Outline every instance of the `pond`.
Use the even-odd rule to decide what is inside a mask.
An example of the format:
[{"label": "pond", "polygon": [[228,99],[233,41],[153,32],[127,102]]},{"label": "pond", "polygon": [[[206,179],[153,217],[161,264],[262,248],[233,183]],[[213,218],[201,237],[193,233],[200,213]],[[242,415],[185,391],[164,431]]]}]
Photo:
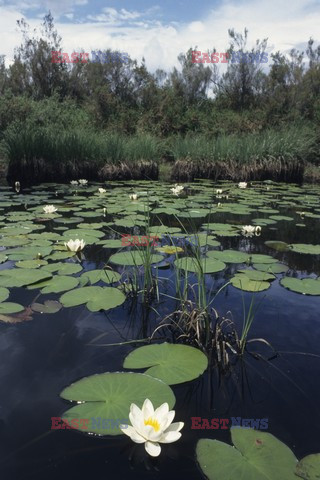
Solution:
[{"label": "pond", "polygon": [[[78,478],[173,479],[230,478],[228,464],[233,455],[222,443],[201,444],[200,439],[210,439],[236,446],[236,434],[246,435],[253,430],[240,429],[231,437],[230,427],[238,419],[241,425],[258,428],[262,437],[254,437],[257,448],[275,437],[280,443],[270,445],[271,452],[282,452],[274,462],[291,464],[320,451],[320,360],[319,356],[320,326],[320,186],[283,184],[269,181],[240,184],[199,180],[179,188],[164,182],[114,182],[102,185],[92,182],[72,185],[44,184],[17,191],[7,186],[0,187],[0,437],[0,464],[3,479],[60,479]],[[166,401],[175,412],[175,422],[184,422],[180,440],[161,445],[160,456],[149,456],[142,444],[135,443],[116,426],[112,432],[90,423],[89,428],[51,428],[61,418],[98,419],[128,420],[130,404],[136,402],[141,409],[144,398],[150,398],[157,408]],[[299,479],[294,473],[282,473],[280,466],[274,476],[253,476],[249,478]],[[319,456],[312,458],[313,476],[299,478],[319,478]],[[247,472],[252,466],[242,465],[237,472]],[[218,428],[213,428],[212,419],[218,419]],[[150,432],[156,424],[148,422]],[[271,468],[268,460],[263,468]]]}]

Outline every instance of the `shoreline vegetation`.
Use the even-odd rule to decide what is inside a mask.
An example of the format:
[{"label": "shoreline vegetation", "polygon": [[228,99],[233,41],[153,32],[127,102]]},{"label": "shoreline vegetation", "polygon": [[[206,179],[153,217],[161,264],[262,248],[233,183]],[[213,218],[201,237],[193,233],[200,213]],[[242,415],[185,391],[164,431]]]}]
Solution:
[{"label": "shoreline vegetation", "polygon": [[[179,182],[192,181],[196,178],[233,181],[268,180],[299,183],[320,181],[320,47],[315,45],[310,38],[303,53],[294,49],[287,56],[279,52],[270,54],[268,67],[255,63],[229,63],[221,73],[216,64],[192,63],[192,52],[196,46],[179,55],[176,67],[169,72],[158,70],[153,73],[149,72],[143,60],[140,64],[129,57],[127,62],[96,63],[92,62],[68,64],[52,62],[52,52],[61,51],[62,40],[55,29],[51,13],[44,17],[41,34],[31,31],[24,20],[17,21],[23,35],[23,43],[16,49],[13,63],[7,67],[4,57],[0,55],[0,162],[1,174],[11,184],[18,180],[25,185],[44,182],[64,182],[79,178],[101,181],[138,179],[162,179]],[[267,50],[267,40],[257,40],[253,48],[248,48],[248,32],[246,28],[242,34],[229,29],[230,44],[226,51],[231,54],[235,51],[258,56]]]},{"label": "shoreline vegetation", "polygon": [[9,183],[13,183],[18,178],[26,184],[56,181],[64,182],[79,178],[101,181],[139,179],[158,180],[162,164],[166,164],[167,179],[174,181],[192,181],[196,178],[219,180],[270,180],[303,183],[306,165],[312,165],[313,169],[308,169],[310,179],[314,176],[317,182],[316,172],[319,167],[311,164],[312,160],[317,154],[317,134],[306,127],[292,126],[283,130],[270,130],[256,134],[229,135],[219,136],[214,139],[199,135],[188,137],[179,136],[160,139],[147,134],[131,137],[118,134],[107,134],[78,130],[60,131],[35,129],[10,131],[5,134],[3,142],[6,154],[9,159],[7,177]]}]

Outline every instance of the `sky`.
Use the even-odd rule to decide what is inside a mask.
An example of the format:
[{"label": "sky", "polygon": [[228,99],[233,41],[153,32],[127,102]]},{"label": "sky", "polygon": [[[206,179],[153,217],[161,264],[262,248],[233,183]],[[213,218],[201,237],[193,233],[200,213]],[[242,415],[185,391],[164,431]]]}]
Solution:
[{"label": "sky", "polygon": [[232,28],[241,33],[246,26],[249,32],[249,46],[259,39],[268,38],[268,53],[279,51],[286,53],[293,47],[304,51],[308,40],[311,36],[317,44],[320,43],[320,0],[202,0],[198,2],[191,0],[48,0],[0,0],[0,54],[6,55],[6,63],[10,64],[13,58],[14,50],[21,42],[22,38],[15,21],[24,17],[32,28],[38,28],[45,14],[50,10],[53,15],[56,27],[63,40],[63,51],[70,54],[80,49],[88,52],[110,48],[125,52],[139,61],[144,57],[148,68],[153,72],[158,68],[168,70],[178,65],[177,56],[191,47],[196,47],[203,52],[214,47],[220,52],[225,52],[228,45],[228,29]]}]

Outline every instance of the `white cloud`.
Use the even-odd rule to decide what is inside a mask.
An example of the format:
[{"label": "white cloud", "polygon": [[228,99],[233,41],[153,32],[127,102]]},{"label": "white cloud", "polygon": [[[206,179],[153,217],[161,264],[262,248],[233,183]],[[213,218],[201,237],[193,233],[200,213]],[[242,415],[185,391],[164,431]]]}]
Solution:
[{"label": "white cloud", "polygon": [[[228,28],[233,28],[237,31],[243,31],[246,26],[249,31],[249,43],[254,43],[257,38],[269,38],[269,51],[287,51],[296,46],[305,45],[311,35],[316,42],[320,41],[319,29],[320,13],[318,6],[311,0],[292,0],[282,3],[277,0],[264,1],[254,0],[245,3],[234,0],[227,0],[206,13],[204,18],[195,18],[192,22],[185,24],[159,22],[158,9],[145,12],[131,11],[106,7],[96,16],[86,20],[80,24],[56,22],[56,26],[63,39],[64,48],[67,53],[81,47],[86,51],[108,48],[116,49],[129,53],[131,57],[140,60],[145,57],[147,66],[153,70],[160,68],[168,69],[177,64],[177,57],[180,52],[186,52],[189,48],[197,45],[200,51],[214,48],[223,53],[228,45]],[[2,34],[1,51],[12,58],[13,48],[19,43],[15,29],[15,20],[23,15],[19,10],[0,6],[0,30]],[[69,5],[63,10],[69,14],[73,12],[69,6],[86,0],[54,0],[56,4]],[[39,20],[27,19],[31,26],[39,25]]]}]

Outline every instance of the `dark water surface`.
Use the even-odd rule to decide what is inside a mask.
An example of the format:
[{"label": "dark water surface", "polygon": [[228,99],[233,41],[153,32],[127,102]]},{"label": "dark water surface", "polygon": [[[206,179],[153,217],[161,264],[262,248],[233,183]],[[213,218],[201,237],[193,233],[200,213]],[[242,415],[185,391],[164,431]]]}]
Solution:
[{"label": "dark water surface", "polygon": [[[175,302],[164,296],[157,308],[159,315],[152,313],[147,321],[141,305],[133,306],[129,299],[118,308],[104,312],[92,313],[84,306],[63,309],[54,315],[34,313],[31,320],[14,324],[0,322],[0,480],[107,479],[147,479],[186,480],[204,478],[195,460],[195,449],[198,438],[211,438],[231,443],[229,430],[191,430],[191,417],[268,419],[268,431],[288,445],[299,459],[305,455],[320,452],[320,358],[306,354],[320,355],[320,296],[302,295],[285,289],[278,282],[284,275],[316,278],[320,272],[319,256],[272,250],[263,243],[267,240],[280,240],[289,243],[320,244],[320,219],[301,216],[297,211],[306,210],[306,203],[301,202],[302,194],[308,195],[308,189],[289,193],[283,185],[281,197],[290,196],[291,205],[264,205],[294,219],[290,221],[280,221],[263,227],[260,237],[217,237],[223,248],[271,255],[290,267],[287,274],[279,274],[268,290],[254,294],[256,303],[261,303],[248,338],[265,338],[280,354],[269,362],[247,355],[244,362],[237,362],[232,373],[222,379],[214,369],[196,380],[172,387],[176,396],[176,420],[185,422],[179,442],[163,446],[161,455],[154,459],[146,455],[143,445],[134,444],[126,435],[100,438],[68,430],[51,430],[51,417],[61,417],[71,405],[59,397],[60,392],[71,383],[88,375],[110,371],[122,371],[123,359],[136,345],[110,346],[97,346],[102,343],[117,343],[150,335],[160,319],[175,309]],[[243,313],[243,299],[248,307],[253,295],[228,285],[215,299],[214,308],[223,316],[229,311],[240,330]],[[88,245],[84,252],[83,268],[89,270],[102,267],[115,250],[104,249],[96,245]],[[271,214],[253,212],[243,215],[217,212],[210,222],[246,225],[254,218],[268,218]],[[40,188],[21,194],[42,197],[31,208],[63,201],[63,194],[54,187],[44,188],[44,196]],[[206,275],[208,288],[222,286],[240,266],[228,263],[224,272]],[[40,291],[12,287],[9,301],[28,306]],[[123,214],[128,195],[137,189],[132,182],[116,188],[123,191]],[[317,213],[320,208],[318,191],[312,191],[313,202],[308,211]],[[10,206],[4,205],[0,213],[5,217],[8,212],[25,210],[22,204]],[[272,352],[261,344],[252,344],[251,349],[271,358]],[[163,280],[163,292],[174,296],[173,282]],[[167,225],[180,225],[173,217],[165,214],[161,217]],[[161,278],[174,279],[174,269],[161,270]],[[40,233],[64,225],[49,221]],[[213,195],[216,186],[205,181],[206,193]],[[193,219],[198,228],[209,221],[206,217]],[[49,294],[37,300],[59,299],[60,294]],[[2,189],[0,204],[8,201],[7,189]],[[101,221],[101,212],[98,218],[84,218],[85,223]],[[200,195],[203,190],[194,186],[195,195]],[[162,186],[160,198],[170,186]],[[118,228],[123,232],[133,232],[130,228]],[[67,224],[67,228],[76,228],[76,224]],[[93,195],[88,189],[83,195]],[[73,214],[81,217],[81,210]],[[105,226],[106,238],[110,234]],[[4,262],[0,268],[8,268]]]}]

